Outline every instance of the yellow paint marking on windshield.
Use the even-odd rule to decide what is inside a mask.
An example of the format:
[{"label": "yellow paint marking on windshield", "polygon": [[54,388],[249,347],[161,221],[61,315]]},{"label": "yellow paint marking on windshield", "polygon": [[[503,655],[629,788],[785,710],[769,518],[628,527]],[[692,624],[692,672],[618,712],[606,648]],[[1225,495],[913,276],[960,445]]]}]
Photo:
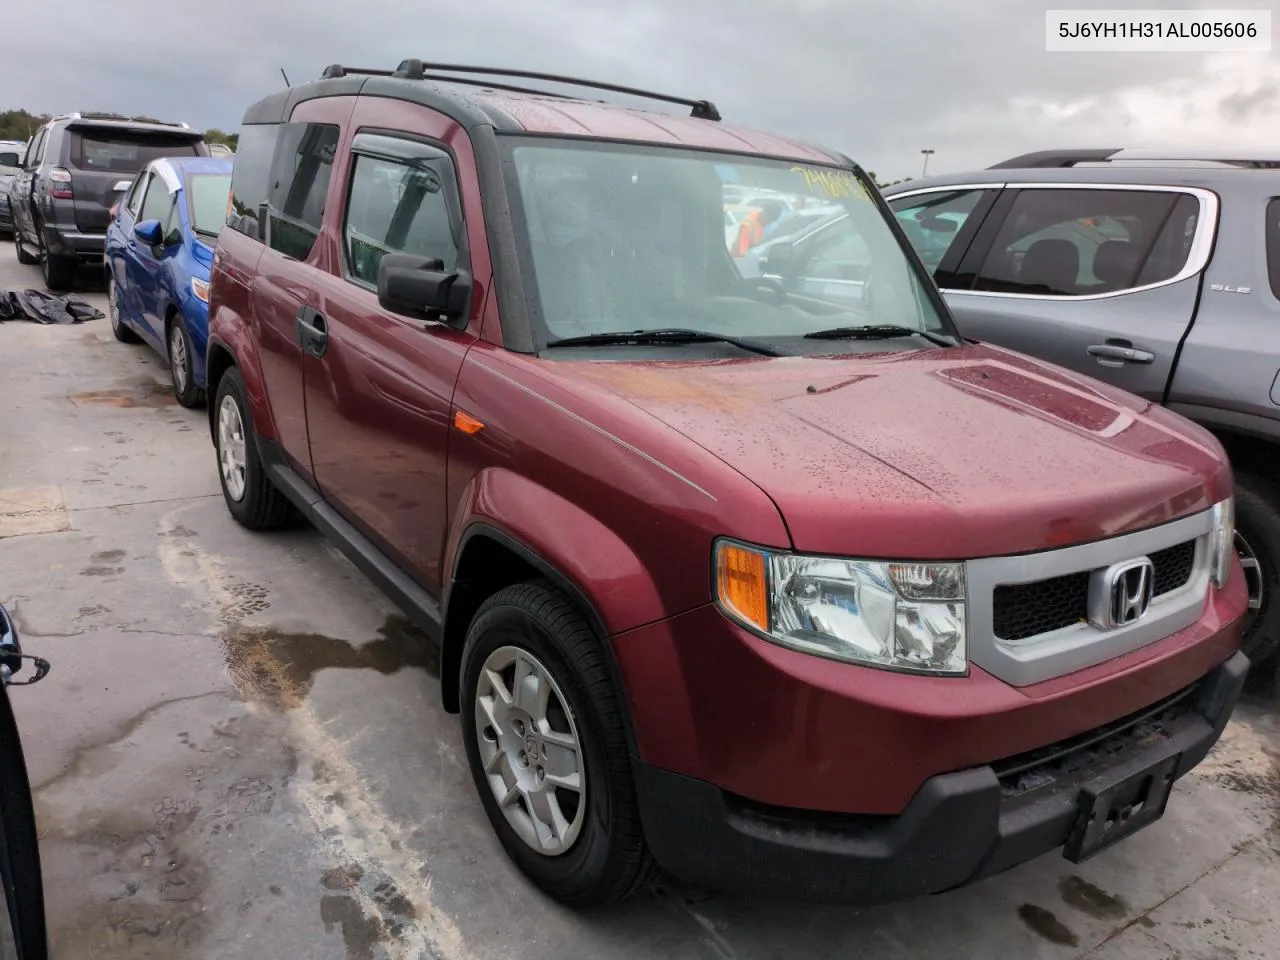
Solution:
[{"label": "yellow paint marking on windshield", "polygon": [[851,198],[868,201],[870,197],[864,185],[852,172],[829,168],[813,168],[797,165],[791,168],[792,172],[800,173],[805,179],[807,188],[812,192],[820,191],[833,198]]}]

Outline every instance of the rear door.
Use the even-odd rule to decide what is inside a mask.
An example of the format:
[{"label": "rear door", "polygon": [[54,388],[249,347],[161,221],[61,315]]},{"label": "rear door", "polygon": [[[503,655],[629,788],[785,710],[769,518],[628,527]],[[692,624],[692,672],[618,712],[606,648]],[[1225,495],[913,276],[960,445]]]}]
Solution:
[{"label": "rear door", "polygon": [[336,150],[355,101],[355,97],[329,97],[304,101],[293,110],[290,121],[278,125],[266,203],[256,212],[265,246],[253,279],[253,311],[258,324],[259,357],[271,408],[285,455],[293,467],[309,478],[313,475],[307,436],[307,417],[303,389],[303,355],[299,330],[302,308],[311,302],[317,272],[327,264],[324,245],[318,243]]},{"label": "rear door", "polygon": [[35,182],[48,130],[47,125],[39,130],[29,146],[22,171],[16,179],[11,195],[12,214],[15,222],[15,230],[29,242],[34,243],[36,239],[36,230],[34,225],[33,210]]},{"label": "rear door", "polygon": [[1055,184],[1009,184],[952,275],[938,280],[963,334],[1036,356],[1108,382],[1150,400],[1162,403],[1179,346],[1195,315],[1203,271],[1212,249],[1218,218],[1218,198],[1210,191],[1182,186]]},{"label": "rear door", "polygon": [[128,189],[130,183],[150,160],[168,156],[200,156],[201,134],[176,128],[172,131],[144,129],[85,121],[72,121],[67,127],[63,157],[58,160],[71,174],[75,221],[78,230],[84,233],[101,234],[107,230],[110,209]]}]

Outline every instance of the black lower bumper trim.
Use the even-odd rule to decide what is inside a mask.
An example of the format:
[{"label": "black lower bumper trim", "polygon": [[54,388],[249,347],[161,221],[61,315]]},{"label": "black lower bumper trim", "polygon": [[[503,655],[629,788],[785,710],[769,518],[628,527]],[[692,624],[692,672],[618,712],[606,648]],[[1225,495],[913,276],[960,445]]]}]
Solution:
[{"label": "black lower bumper trim", "polygon": [[1081,793],[1116,773],[1176,757],[1176,780],[1200,762],[1223,732],[1238,699],[1250,664],[1239,652],[1198,683],[1191,704],[1154,732],[1148,730],[1121,749],[1106,752],[1104,766],[1085,765],[1043,787],[1009,796],[991,765],[930,778],[898,816],[827,815],[765,807],[727,795],[715,785],[633,762],[645,831],[653,855],[666,870],[683,881],[751,894],[840,903],[875,903],[941,892],[1005,870],[1063,846],[1078,821]]}]

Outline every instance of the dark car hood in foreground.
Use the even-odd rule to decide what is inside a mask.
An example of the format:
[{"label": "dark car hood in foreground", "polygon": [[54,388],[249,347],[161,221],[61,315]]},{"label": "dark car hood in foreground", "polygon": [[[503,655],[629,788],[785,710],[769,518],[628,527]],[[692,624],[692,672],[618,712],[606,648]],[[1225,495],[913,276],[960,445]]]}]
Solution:
[{"label": "dark car hood in foreground", "polygon": [[1230,492],[1230,471],[1218,442],[1200,428],[1153,404],[1052,366],[991,346],[975,346],[852,357],[799,357],[668,363],[574,362],[572,375],[604,387],[687,436],[759,485],[778,505],[797,550],[869,557],[960,558],[1019,553],[1107,537],[1205,509]]}]

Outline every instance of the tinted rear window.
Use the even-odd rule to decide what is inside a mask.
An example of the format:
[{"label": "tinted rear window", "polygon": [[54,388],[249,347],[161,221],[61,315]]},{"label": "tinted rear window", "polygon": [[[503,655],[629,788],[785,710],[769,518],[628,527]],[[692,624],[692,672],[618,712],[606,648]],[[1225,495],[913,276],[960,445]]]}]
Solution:
[{"label": "tinted rear window", "polygon": [[151,160],[173,156],[197,156],[197,145],[189,139],[123,131],[74,131],[70,131],[70,150],[69,163],[80,170],[119,173],[136,173]]}]

